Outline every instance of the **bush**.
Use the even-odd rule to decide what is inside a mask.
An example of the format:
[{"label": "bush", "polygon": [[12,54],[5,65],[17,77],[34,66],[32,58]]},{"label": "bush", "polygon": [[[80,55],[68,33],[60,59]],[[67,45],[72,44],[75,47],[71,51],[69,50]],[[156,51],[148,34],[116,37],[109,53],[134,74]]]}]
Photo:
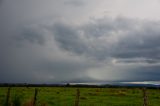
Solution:
[{"label": "bush", "polygon": [[15,106],[21,106],[22,102],[21,100],[21,96],[19,95],[15,95],[13,99],[12,100],[12,105]]}]

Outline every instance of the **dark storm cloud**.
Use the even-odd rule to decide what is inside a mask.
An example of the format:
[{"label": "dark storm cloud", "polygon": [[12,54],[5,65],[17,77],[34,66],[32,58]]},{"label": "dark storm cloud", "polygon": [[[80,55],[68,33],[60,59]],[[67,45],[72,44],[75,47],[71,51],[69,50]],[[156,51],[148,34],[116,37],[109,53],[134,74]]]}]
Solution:
[{"label": "dark storm cloud", "polygon": [[[41,61],[41,63],[39,64],[41,64],[38,68],[38,70],[47,70],[44,72],[42,71],[42,73],[51,73],[54,75],[54,79],[58,81],[59,80],[63,82],[68,81],[66,80],[71,80],[73,81],[77,79],[82,79],[88,81],[85,79],[89,78],[88,79],[90,78],[85,74],[85,70],[91,67],[94,67],[93,64],[89,63],[87,63],[84,61],[79,61],[71,60],[73,61],[67,60],[61,60],[53,61],[55,60],[50,61],[46,60],[47,61]],[[62,79],[59,79],[60,78]]]},{"label": "dark storm cloud", "polygon": [[80,54],[84,54],[88,56],[92,56],[98,59],[106,59],[106,57],[125,58],[140,58],[155,59],[159,59],[160,57],[159,53],[160,51],[160,43],[159,41],[160,37],[159,32],[160,24],[155,24],[155,22],[141,22],[138,20],[131,20],[123,18],[118,18],[114,20],[110,19],[94,20],[94,22],[80,27],[74,28],[71,27],[63,24],[58,24],[54,25],[53,29],[54,36],[56,41],[60,44],[61,48]]},{"label": "dark storm cloud", "polygon": [[86,50],[87,46],[84,44],[83,39],[80,38],[78,31],[78,29],[76,29],[72,26],[70,26],[60,23],[56,23],[58,24],[53,25],[53,31],[52,29],[54,36],[55,40],[60,44],[61,48],[65,49],[69,51],[70,51],[70,50],[75,52],[79,54],[80,52],[80,54]]},{"label": "dark storm cloud", "polygon": [[28,27],[30,28],[23,28],[20,33],[21,35],[20,36],[16,36],[15,39],[18,41],[24,42],[27,41],[31,43],[37,43],[43,45],[45,42],[45,36],[44,38],[45,33],[41,30],[39,30],[43,28]]},{"label": "dark storm cloud", "polygon": [[[46,25],[37,27],[30,25],[27,27],[21,27],[17,34],[10,35],[6,36],[1,36],[1,39],[5,40],[1,49],[5,54],[1,54],[1,81],[4,82],[6,81],[11,82],[23,81],[27,82],[38,82],[40,78],[44,81],[41,82],[58,82],[73,81],[73,82],[80,81],[88,81],[95,80],[95,78],[88,74],[88,70],[95,70],[94,68],[98,69],[100,74],[102,70],[108,70],[104,68],[109,64],[109,70],[114,70],[109,72],[114,76],[117,72],[115,70],[119,70],[118,74],[119,73],[125,73],[127,77],[123,77],[123,75],[117,80],[130,80],[134,81],[134,79],[139,80],[158,80],[159,73],[158,69],[160,61],[159,58],[159,30],[160,24],[156,24],[156,26],[153,26],[154,22],[140,21],[138,20],[128,21],[129,19],[122,18],[120,19],[118,18],[113,20],[109,18],[97,20],[93,20],[87,24],[84,24],[80,26],[73,25],[69,25],[62,22],[58,23],[54,23],[48,26]],[[112,58],[116,61],[112,63]],[[99,80],[104,80],[103,76],[102,79],[96,79]],[[144,64],[148,63],[149,67]],[[119,65],[123,64],[120,69]],[[123,67],[126,67],[125,72]],[[11,43],[6,43],[5,41],[9,42]],[[107,74],[108,72],[109,71],[104,72]],[[138,76],[139,74],[144,76]]]},{"label": "dark storm cloud", "polygon": [[160,24],[156,24],[156,26],[154,22],[148,22],[148,24],[147,25],[142,23],[142,25],[140,25],[141,28],[137,30],[129,30],[129,32],[127,34],[130,36],[127,36],[119,42],[117,47],[116,47],[119,52],[115,52],[115,56],[122,58],[131,58],[142,57],[152,59],[159,59],[160,57],[159,53],[160,51],[160,46],[159,48],[160,42],[159,43],[160,35],[159,36],[160,31],[159,30]]},{"label": "dark storm cloud", "polygon": [[[52,37],[46,32],[50,32],[45,29],[47,27],[36,27],[31,24],[27,27],[22,26],[22,27],[18,29],[21,31],[16,31],[16,34],[7,35],[1,36],[2,43],[0,46],[1,51],[2,51],[0,56],[1,58],[1,62],[0,60],[1,65],[0,70],[1,82],[17,82],[38,83],[45,83],[60,82],[75,81],[73,80],[83,79],[87,81],[87,79],[91,79],[85,74],[85,70],[91,67],[94,67],[94,63],[90,62],[86,62],[89,61],[74,55],[70,55],[67,53],[58,48],[57,49],[57,45]],[[56,28],[54,32],[59,31]]]},{"label": "dark storm cloud", "polygon": [[[128,76],[131,78],[128,80],[132,81],[159,81],[159,77],[160,71],[159,70],[160,66],[153,66],[155,67],[151,66],[148,66],[144,67],[140,67],[129,70],[130,74],[132,74],[132,76]],[[128,79],[126,79],[124,78],[124,81]]]},{"label": "dark storm cloud", "polygon": [[0,0],[0,6],[2,4],[3,0]]},{"label": "dark storm cloud", "polygon": [[[131,67],[126,64],[132,63],[131,64],[135,64],[133,66],[133,70],[128,68],[126,72],[125,70],[125,74],[130,76],[132,72],[132,78],[130,78],[126,77],[131,80],[129,81],[140,80],[158,80],[158,69],[160,61],[160,54],[159,56],[160,48],[160,42],[159,44],[160,34],[159,36],[160,31],[158,30],[160,26],[159,22],[150,21],[132,20],[121,17],[116,19],[115,20],[107,18],[108,19],[95,20],[90,23],[80,26],[72,28],[72,26],[67,25],[63,24],[59,25],[53,25],[55,30],[53,30],[54,36],[56,41],[57,41],[61,48],[62,48],[69,52],[72,52],[78,55],[83,55],[87,57],[90,57],[94,59],[98,62],[106,61],[110,62],[110,58],[112,58],[116,59],[116,64],[124,64],[123,68],[124,67]],[[126,78],[122,78],[120,79],[127,80]],[[148,68],[147,65],[151,65]],[[141,77],[137,75],[139,75],[140,73]],[[143,67],[140,66],[142,65]],[[123,70],[118,70],[121,71]]]},{"label": "dark storm cloud", "polygon": [[[14,1],[4,1],[0,8],[0,52],[0,82],[16,82],[41,83],[64,82],[72,81],[73,82],[102,81],[113,81],[122,80],[127,81],[160,80],[158,76],[160,75],[159,71],[160,61],[160,29],[160,21],[153,21],[133,19],[123,17],[111,18],[107,17],[96,19],[87,18],[88,20],[81,23],[81,19],[87,17],[81,17],[82,13],[84,16],[90,12],[90,8],[87,13],[81,8],[76,8],[77,5],[80,6],[87,4],[83,1],[65,0],[57,2],[51,0],[47,2],[42,0],[35,0],[34,2],[21,0],[16,0]],[[78,11],[82,9],[84,11]]]}]

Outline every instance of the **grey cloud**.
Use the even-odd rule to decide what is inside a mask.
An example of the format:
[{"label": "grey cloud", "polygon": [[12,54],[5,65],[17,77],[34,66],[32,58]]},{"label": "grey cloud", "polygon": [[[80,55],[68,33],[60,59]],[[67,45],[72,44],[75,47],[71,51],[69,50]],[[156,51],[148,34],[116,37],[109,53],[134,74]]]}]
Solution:
[{"label": "grey cloud", "polygon": [[[100,81],[118,81],[122,80],[126,81],[149,80],[159,80],[159,76],[160,50],[160,42],[159,44],[160,36],[160,21],[153,21],[133,19],[122,17],[112,18],[106,17],[98,19],[93,19],[89,20],[90,14],[88,15],[92,9],[88,9],[92,7],[85,6],[85,9],[81,8],[76,8],[76,6],[83,6],[90,1],[62,0],[64,1],[48,0],[47,2],[42,0],[28,1],[14,0],[16,1],[5,1],[1,3],[0,16],[0,78],[0,82],[20,82],[41,83],[66,82],[70,81],[75,82]],[[86,19],[85,23],[80,20]],[[97,4],[95,0],[93,4]]]},{"label": "grey cloud", "polygon": [[[159,42],[160,37],[159,34],[160,33],[158,29],[159,29],[160,25],[160,24],[153,26],[154,24],[154,22],[149,22],[147,26],[146,25],[142,23],[141,26],[141,28],[136,31],[137,30],[130,30],[130,31],[127,35],[129,36],[127,36],[118,43],[117,50],[119,50],[119,52],[114,52],[116,53],[115,57],[116,56],[124,58],[127,58],[142,57],[146,58],[159,59],[159,54],[158,54],[160,49],[159,48],[160,43]],[[150,28],[147,28],[148,27]]]},{"label": "grey cloud", "polygon": [[[86,80],[90,78],[85,74],[87,69],[91,67],[94,67],[95,64],[91,62],[86,62],[89,61],[83,58],[85,57],[79,58],[79,56],[69,54],[66,52],[59,49],[57,45],[54,40],[55,39],[49,39],[53,37],[51,36],[45,32],[45,27],[36,27],[36,28],[31,25],[30,24],[27,28],[25,27],[21,27],[20,31],[19,31],[13,36],[1,36],[1,40],[5,41],[4,42],[3,45],[0,45],[2,53],[1,51],[0,59],[1,57],[0,64],[1,62],[0,69],[0,74],[1,78],[0,82],[17,82],[38,83],[48,83],[73,81],[75,80],[82,79]],[[69,45],[68,43],[65,45]],[[8,43],[5,42],[7,41]]]},{"label": "grey cloud", "polygon": [[138,63],[142,63],[155,64],[159,64],[160,62],[160,60],[158,59],[152,59],[146,58],[148,59],[142,58],[117,58],[116,63],[125,63],[126,64],[133,63],[137,64]]},{"label": "grey cloud", "polygon": [[77,30],[78,29],[71,27],[73,26],[68,26],[64,24],[58,23],[56,24],[54,24],[53,28],[52,32],[53,30],[54,37],[55,39],[61,47],[62,48],[67,50],[70,51],[70,50],[75,52],[79,54],[80,52],[80,54],[84,52],[86,50],[87,46],[84,44],[83,39],[81,39]]},{"label": "grey cloud", "polygon": [[84,6],[85,4],[83,0],[80,1],[76,0],[67,0],[69,1],[65,1],[64,4],[77,6]]},{"label": "grey cloud", "polygon": [[133,70],[129,70],[130,74],[131,74],[133,75],[128,77],[130,77],[130,81],[158,81],[159,79],[159,73],[160,75],[159,69],[160,67],[158,66],[145,66],[147,67],[142,67],[134,68]]},{"label": "grey cloud", "polygon": [[[40,78],[45,82],[60,82],[71,81],[75,82],[80,81],[84,81],[117,80],[147,80],[151,79],[154,80],[158,80],[157,74],[158,74],[159,55],[158,53],[159,49],[159,43],[157,39],[159,39],[158,30],[159,24],[153,29],[147,33],[148,27],[154,23],[148,21],[147,26],[142,22],[140,28],[135,28],[138,21],[132,22],[128,21],[120,23],[117,19],[110,21],[108,17],[107,19],[97,20],[92,21],[92,23],[84,24],[80,26],[73,25],[69,25],[62,22],[56,23],[52,25],[47,26],[47,25],[36,27],[36,28],[31,25],[26,28],[22,27],[21,31],[15,35],[16,39],[12,36],[13,37],[8,36],[11,40],[13,45],[10,47],[7,43],[4,47],[9,49],[2,55],[4,61],[1,60],[2,65],[1,70],[1,75],[5,76],[7,77],[1,77],[2,81],[19,81],[38,82]],[[99,69],[99,73],[104,73],[102,79],[98,79],[102,74],[97,75],[97,74],[92,75],[92,69],[98,71]],[[109,77],[108,73],[116,77],[116,79]],[[151,67],[142,65],[146,63]],[[127,28],[120,28],[121,25]],[[112,62],[113,57],[116,61]],[[123,64],[120,69],[118,66]],[[15,46],[18,44],[24,46]],[[118,72],[120,76],[116,76]],[[108,70],[106,71],[100,71],[102,70]],[[20,76],[16,76],[18,73]],[[141,77],[137,76],[141,74]],[[109,69],[106,68],[108,65]],[[125,21],[125,18],[122,20]],[[125,74],[125,77],[122,76]],[[142,69],[146,69],[142,71]]]},{"label": "grey cloud", "polygon": [[2,4],[3,0],[0,0],[0,6]]},{"label": "grey cloud", "polygon": [[[105,56],[107,52],[106,49],[104,42],[102,42],[96,38],[98,37],[99,38],[98,34],[97,36],[92,34],[93,33],[97,30],[92,31],[92,29],[92,27],[86,26],[91,29],[88,29],[87,31],[83,29],[83,25],[82,27],[71,26],[63,23],[53,24],[53,30],[51,30],[55,39],[61,48],[67,51],[75,53],[81,55],[86,55],[90,57],[97,58],[101,59],[100,55],[101,56]],[[86,27],[85,29],[87,29]],[[101,57],[103,58],[105,57]]]},{"label": "grey cloud", "polygon": [[94,64],[88,63],[87,63],[84,61],[78,61],[72,60],[64,61],[66,60],[59,61],[61,60],[56,61],[52,60],[53,61],[48,61],[48,59],[45,63],[45,61],[41,61],[40,65],[41,64],[38,68],[40,70],[47,70],[44,72],[42,71],[43,74],[48,73],[52,74],[54,76],[54,80],[57,81],[59,80],[63,82],[70,80],[74,81],[74,80],[78,79],[82,79],[87,80],[85,79],[89,78],[87,74],[86,76],[86,70],[91,67],[94,67]]},{"label": "grey cloud", "polygon": [[141,57],[152,59],[159,59],[160,55],[159,54],[160,47],[158,46],[160,45],[159,41],[160,37],[159,34],[159,30],[160,24],[157,24],[154,29],[154,22],[146,22],[126,19],[121,17],[114,20],[110,19],[94,20],[94,22],[92,23],[87,24],[80,27],[76,27],[72,28],[72,27],[61,24],[62,25],[54,25],[53,31],[55,39],[61,46],[62,48],[67,50],[68,51],[74,52],[78,54],[84,54],[88,56],[94,57],[98,59],[106,59],[107,57],[124,58],[143,58]]},{"label": "grey cloud", "polygon": [[28,41],[30,43],[37,43],[43,45],[46,41],[45,40],[45,36],[44,38],[45,34],[43,30],[42,32],[43,28],[33,28],[35,27],[25,28],[25,27],[21,29],[20,35],[13,37],[18,41],[23,42]]}]

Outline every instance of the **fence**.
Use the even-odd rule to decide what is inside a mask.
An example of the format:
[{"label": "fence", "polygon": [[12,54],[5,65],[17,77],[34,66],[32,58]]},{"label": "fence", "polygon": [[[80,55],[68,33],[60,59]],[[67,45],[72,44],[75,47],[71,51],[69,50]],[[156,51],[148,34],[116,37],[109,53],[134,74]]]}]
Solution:
[{"label": "fence", "polygon": [[[21,105],[26,106],[37,106],[38,95],[40,91],[39,92],[38,88],[35,88],[34,92],[33,93],[33,100],[31,100],[31,102],[27,104],[22,104],[19,106],[23,106]],[[11,98],[10,94],[11,96],[11,92],[12,90],[10,86],[7,90],[6,95],[5,99],[6,98],[4,105],[5,106],[18,106],[16,105],[15,104],[15,103],[11,101],[10,97]],[[147,89],[148,88],[143,88],[141,89],[142,95],[142,101],[143,99],[142,103],[144,103],[141,105],[145,106],[149,106],[148,94]],[[84,99],[86,98],[82,97],[81,98],[80,89],[76,89],[75,93],[74,94],[74,106],[80,106],[80,99]],[[119,95],[124,95],[123,92],[120,92]],[[46,104],[41,104],[41,106],[46,106]],[[96,88],[96,92],[99,92],[98,88],[97,90]],[[90,94],[91,96],[95,96],[96,95]],[[115,88],[118,89],[120,88]],[[59,93],[61,92],[56,92]]]}]

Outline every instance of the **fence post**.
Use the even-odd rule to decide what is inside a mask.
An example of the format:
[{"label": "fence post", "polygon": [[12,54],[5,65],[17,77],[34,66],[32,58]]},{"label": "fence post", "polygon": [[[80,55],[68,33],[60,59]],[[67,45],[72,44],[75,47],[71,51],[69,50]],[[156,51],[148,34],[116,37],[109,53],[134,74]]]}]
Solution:
[{"label": "fence post", "polygon": [[76,94],[75,106],[79,106],[79,103],[80,91],[78,88]]},{"label": "fence post", "polygon": [[144,88],[142,89],[143,93],[143,106],[148,106],[148,101],[147,98],[148,100],[146,88]]},{"label": "fence post", "polygon": [[9,106],[10,93],[11,88],[9,87],[7,91],[6,100],[5,106]]},{"label": "fence post", "polygon": [[34,100],[33,101],[33,106],[36,106],[37,97],[38,91],[38,90],[39,89],[35,88]]}]

